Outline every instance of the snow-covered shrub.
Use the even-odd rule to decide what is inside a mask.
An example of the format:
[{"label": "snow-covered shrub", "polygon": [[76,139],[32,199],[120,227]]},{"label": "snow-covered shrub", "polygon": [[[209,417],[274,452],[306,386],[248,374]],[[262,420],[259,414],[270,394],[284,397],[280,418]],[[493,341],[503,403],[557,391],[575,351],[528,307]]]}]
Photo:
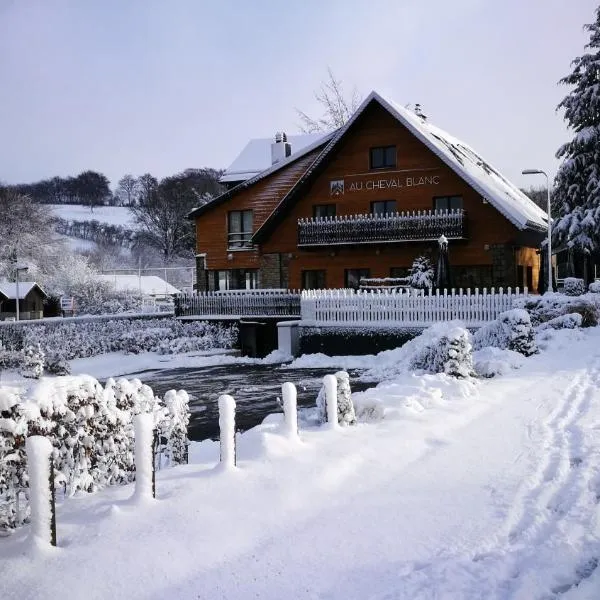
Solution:
[{"label": "snow-covered shrub", "polygon": [[59,383],[54,379],[43,379],[31,393],[30,402],[20,398],[16,390],[0,390],[0,528],[13,528],[21,523],[16,513],[16,493],[27,486],[27,476],[24,441],[28,435],[44,435],[51,441],[56,472],[55,483],[63,486],[65,494],[74,494],[77,490],[90,492],[107,485],[131,483],[135,478],[133,416],[144,413],[152,415],[156,427],[163,435],[168,464],[182,463],[187,447],[187,425],[189,421],[188,397],[185,392],[167,392],[165,402],[154,396],[152,389],[137,380],[109,379],[104,388],[92,376],[64,377]]},{"label": "snow-covered shrub", "polygon": [[513,309],[500,314],[498,319],[480,328],[474,335],[474,348],[478,350],[489,346],[497,348],[513,350],[525,356],[530,356],[538,351],[534,338],[534,332],[529,313],[522,309]]},{"label": "snow-covered shrub", "polygon": [[28,345],[22,354],[24,355],[21,373],[24,377],[38,379],[42,376],[44,368],[45,358],[45,354],[42,350],[39,343]]},{"label": "snow-covered shrub", "polygon": [[427,329],[422,335],[420,342],[415,344],[415,351],[409,362],[409,368],[415,370],[421,370],[431,373],[443,373],[456,377],[467,377],[474,374],[473,366],[471,336],[468,330],[456,323],[439,323]]},{"label": "snow-covered shrub", "polygon": [[17,504],[18,496],[27,485],[25,438],[27,434],[27,419],[23,412],[17,390],[5,388],[0,390],[0,532],[19,526],[25,518],[27,514],[20,514]]},{"label": "snow-covered shrub", "polygon": [[187,435],[190,416],[189,407],[189,395],[183,390],[169,390],[164,395],[165,414],[159,425],[159,451],[158,464],[159,468],[164,464],[168,465],[187,464],[188,460],[188,449],[189,441]]},{"label": "snow-covered shrub", "polygon": [[522,308],[528,311],[531,317],[532,324],[536,326],[560,316],[572,313],[579,313],[582,318],[582,327],[592,327],[598,324],[600,317],[600,296],[595,294],[586,294],[582,296],[574,297],[559,293],[547,293],[542,296],[528,296],[517,300],[513,303],[514,308]]},{"label": "snow-covered shrub", "polygon": [[408,280],[411,287],[419,289],[425,289],[433,287],[435,272],[430,260],[427,256],[421,255],[414,260],[409,273]]},{"label": "snow-covered shrub", "polygon": [[63,375],[68,375],[71,373],[71,369],[70,365],[60,354],[55,352],[46,356],[45,365],[45,371],[50,374],[62,376]]},{"label": "snow-covered shrub", "polygon": [[485,378],[490,378],[499,375],[504,375],[514,369],[518,369],[523,365],[524,361],[523,355],[513,350],[497,348],[489,346],[473,352],[474,362],[474,366],[477,376]]},{"label": "snow-covered shrub", "polygon": [[581,327],[583,319],[580,313],[571,313],[559,316],[546,322],[541,324],[537,327],[537,331],[542,331],[546,329],[575,329]]},{"label": "snow-covered shrub", "polygon": [[585,284],[583,279],[570,277],[564,279],[564,293],[569,296],[579,296],[585,294]]},{"label": "snow-covered shrub", "polygon": [[589,292],[591,293],[600,294],[600,281],[595,281],[589,284]]},{"label": "snow-covered shrub", "polygon": [[[356,417],[351,395],[351,391],[349,374],[343,370],[335,373],[337,384],[337,401],[338,423],[342,425],[354,425],[356,422]],[[318,408],[319,418],[321,424],[327,422],[327,411],[325,386],[322,386],[317,397],[316,403]]]}]

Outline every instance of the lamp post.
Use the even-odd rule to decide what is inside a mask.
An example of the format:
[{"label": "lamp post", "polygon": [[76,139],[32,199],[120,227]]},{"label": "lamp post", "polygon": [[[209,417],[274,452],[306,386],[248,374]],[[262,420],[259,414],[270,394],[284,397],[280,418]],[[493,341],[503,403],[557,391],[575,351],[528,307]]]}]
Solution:
[{"label": "lamp post", "polygon": [[26,272],[29,268],[26,266],[15,266],[16,278],[16,321],[19,321],[20,315],[20,300],[19,279],[19,272]]},{"label": "lamp post", "polygon": [[547,183],[547,206],[548,228],[547,234],[548,258],[548,290],[553,292],[552,263],[552,250],[551,235],[552,231],[551,218],[551,199],[549,181],[549,177],[545,171],[537,169],[527,169],[522,171],[522,175],[544,175]]}]

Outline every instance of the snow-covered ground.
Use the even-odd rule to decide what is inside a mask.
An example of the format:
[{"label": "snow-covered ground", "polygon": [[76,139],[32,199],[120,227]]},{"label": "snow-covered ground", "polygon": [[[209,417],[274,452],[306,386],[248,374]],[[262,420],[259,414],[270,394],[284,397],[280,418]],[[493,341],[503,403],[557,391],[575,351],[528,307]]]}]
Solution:
[{"label": "snow-covered ground", "polygon": [[354,397],[360,407],[379,400],[385,407],[385,419],[343,429],[303,428],[300,443],[283,436],[278,415],[238,437],[238,469],[228,471],[214,468],[219,456],[219,444],[208,441],[191,446],[191,464],[157,473],[157,500],[131,504],[133,486],[110,488],[91,496],[81,495],[58,505],[58,549],[31,547],[27,527],[0,542],[0,596],[3,600],[27,598],[168,598],[359,599],[363,600],[599,598],[600,584],[600,444],[600,327],[586,331],[556,331],[543,353],[524,360],[522,368],[490,380],[456,380],[443,375],[401,375]]},{"label": "snow-covered ground", "polygon": [[69,220],[82,221],[90,221],[94,220],[111,225],[120,225],[131,229],[135,229],[135,221],[131,212],[128,207],[110,206],[105,206],[95,207],[92,212],[89,206],[64,204],[50,205],[49,206],[53,213],[58,217]]}]

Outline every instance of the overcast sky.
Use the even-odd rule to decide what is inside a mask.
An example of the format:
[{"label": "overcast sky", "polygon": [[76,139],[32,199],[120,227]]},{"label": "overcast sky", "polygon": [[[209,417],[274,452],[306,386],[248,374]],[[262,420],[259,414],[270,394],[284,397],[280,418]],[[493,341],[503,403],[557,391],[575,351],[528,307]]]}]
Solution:
[{"label": "overcast sky", "polygon": [[0,181],[14,183],[75,174],[90,168],[106,173],[113,185],[125,173],[166,176],[190,167],[227,167],[251,137],[270,137],[276,130],[299,131],[295,106],[318,117],[320,109],[313,96],[329,67],[350,88],[355,85],[364,97],[373,89],[401,104],[420,102],[430,121],[467,142],[518,185],[535,184],[537,180],[520,176],[522,168],[542,168],[554,173],[558,165],[553,154],[569,136],[556,106],[567,90],[556,82],[569,72],[571,60],[582,52],[588,36],[581,27],[593,19],[598,0],[373,0],[304,0],[300,3],[272,0],[172,0],[0,0]]}]

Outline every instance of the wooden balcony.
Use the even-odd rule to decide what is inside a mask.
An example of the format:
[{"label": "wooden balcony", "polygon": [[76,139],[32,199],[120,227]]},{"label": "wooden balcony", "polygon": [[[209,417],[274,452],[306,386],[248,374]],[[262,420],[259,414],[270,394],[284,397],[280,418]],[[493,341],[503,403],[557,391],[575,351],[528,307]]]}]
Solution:
[{"label": "wooden balcony", "polygon": [[466,214],[464,210],[430,210],[384,214],[348,215],[320,218],[298,219],[298,247],[313,247],[337,245],[395,243],[433,241],[444,235],[450,240],[467,239]]}]

